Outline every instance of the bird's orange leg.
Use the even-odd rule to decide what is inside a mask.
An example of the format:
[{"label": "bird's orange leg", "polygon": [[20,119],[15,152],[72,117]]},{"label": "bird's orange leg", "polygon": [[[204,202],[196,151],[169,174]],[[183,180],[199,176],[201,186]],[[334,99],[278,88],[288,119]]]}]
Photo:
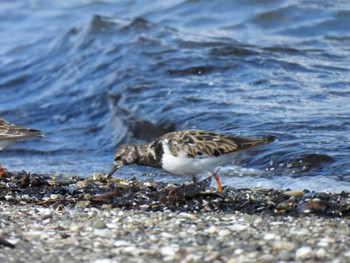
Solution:
[{"label": "bird's orange leg", "polygon": [[219,170],[215,172],[212,172],[212,174],[217,184],[218,190],[218,192],[222,192],[223,188],[222,187],[218,173]]},{"label": "bird's orange leg", "polygon": [[5,175],[6,173],[4,168],[0,165],[0,179],[4,177],[5,177]]}]

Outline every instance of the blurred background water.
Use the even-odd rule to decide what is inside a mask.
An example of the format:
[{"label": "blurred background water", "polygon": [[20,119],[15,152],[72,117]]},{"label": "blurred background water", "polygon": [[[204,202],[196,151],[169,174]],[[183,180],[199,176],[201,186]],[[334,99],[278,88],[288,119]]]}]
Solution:
[{"label": "blurred background water", "polygon": [[[149,1],[143,0],[126,1],[90,0],[55,1],[33,0],[1,0],[0,8],[0,116],[16,124],[44,130],[45,139],[24,141],[0,153],[1,164],[11,170],[26,170],[32,172],[90,175],[94,172],[108,172],[112,166],[115,147],[123,143],[138,143],[147,142],[168,131],[183,129],[206,129],[238,136],[264,136],[268,134],[277,136],[278,141],[240,155],[237,159],[220,169],[223,184],[236,187],[289,188],[297,190],[309,189],[319,191],[350,191],[349,133],[350,127],[350,2],[344,1],[293,0],[289,1],[275,0],[220,1],[188,0]],[[188,179],[169,175],[163,171],[145,167],[131,166],[118,171],[115,175],[124,178],[154,179],[181,182]]]}]

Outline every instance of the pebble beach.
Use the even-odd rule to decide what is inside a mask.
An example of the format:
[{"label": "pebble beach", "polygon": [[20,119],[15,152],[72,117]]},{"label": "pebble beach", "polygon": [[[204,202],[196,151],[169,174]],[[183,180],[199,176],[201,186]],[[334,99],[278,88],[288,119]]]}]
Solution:
[{"label": "pebble beach", "polygon": [[[0,196],[1,209],[0,218],[0,262],[169,262],[350,262],[350,222],[348,216],[350,198],[347,193],[332,194],[267,190],[241,189],[227,189],[220,195],[208,188],[208,182],[204,181],[196,186],[184,185],[168,185],[159,183],[134,181],[96,182],[94,178],[84,179],[76,177],[68,178],[57,176],[27,175],[22,173],[1,179]],[[156,196],[155,192],[165,194]],[[229,206],[235,202],[234,207]],[[126,202],[125,197],[131,202]]]},{"label": "pebble beach", "polygon": [[350,235],[349,220],[342,218],[324,218],[317,216],[298,217],[284,216],[265,216],[236,213],[211,212],[189,213],[167,211],[149,212],[138,210],[109,209],[105,210],[90,208],[78,209],[66,207],[58,209],[40,207],[29,205],[13,206],[1,202],[1,222],[2,236],[17,247],[1,247],[0,262],[149,262],[306,262],[350,262]]}]

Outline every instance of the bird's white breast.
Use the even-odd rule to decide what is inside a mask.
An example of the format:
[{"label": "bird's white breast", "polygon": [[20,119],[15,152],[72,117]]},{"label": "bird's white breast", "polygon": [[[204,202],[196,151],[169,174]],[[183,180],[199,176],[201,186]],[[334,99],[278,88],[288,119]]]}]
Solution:
[{"label": "bird's white breast", "polygon": [[180,151],[177,156],[173,156],[166,142],[163,142],[163,147],[162,168],[167,171],[173,174],[178,175],[195,175],[211,171],[216,167],[221,164],[233,158],[231,154],[209,157],[200,157],[194,158],[188,157],[186,151]]},{"label": "bird's white breast", "polygon": [[0,150],[3,150],[9,147],[14,143],[17,141],[14,140],[0,140]]}]

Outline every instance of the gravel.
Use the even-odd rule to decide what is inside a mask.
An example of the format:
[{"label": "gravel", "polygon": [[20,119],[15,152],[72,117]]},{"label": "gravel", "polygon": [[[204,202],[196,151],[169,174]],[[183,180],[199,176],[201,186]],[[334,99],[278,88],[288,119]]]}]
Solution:
[{"label": "gravel", "polygon": [[346,218],[325,218],[313,215],[300,217],[251,215],[238,212],[201,212],[189,213],[167,210],[162,211],[124,210],[119,208],[103,209],[91,207],[87,208],[61,207],[57,208],[32,205],[12,205],[1,201],[1,215],[0,219],[1,237],[16,247],[1,246],[0,262],[93,262],[97,263],[112,262],[256,262],[305,262],[350,262],[350,221]]},{"label": "gravel", "polygon": [[137,180],[106,182],[86,178],[19,174],[0,179],[0,262],[93,262],[97,263],[120,262],[298,262],[350,262],[350,222],[349,218],[350,202],[349,193],[333,194],[328,193],[298,192],[256,189],[236,189],[226,188],[221,195],[208,188],[210,180],[194,185],[173,186],[165,183],[141,182]]}]

